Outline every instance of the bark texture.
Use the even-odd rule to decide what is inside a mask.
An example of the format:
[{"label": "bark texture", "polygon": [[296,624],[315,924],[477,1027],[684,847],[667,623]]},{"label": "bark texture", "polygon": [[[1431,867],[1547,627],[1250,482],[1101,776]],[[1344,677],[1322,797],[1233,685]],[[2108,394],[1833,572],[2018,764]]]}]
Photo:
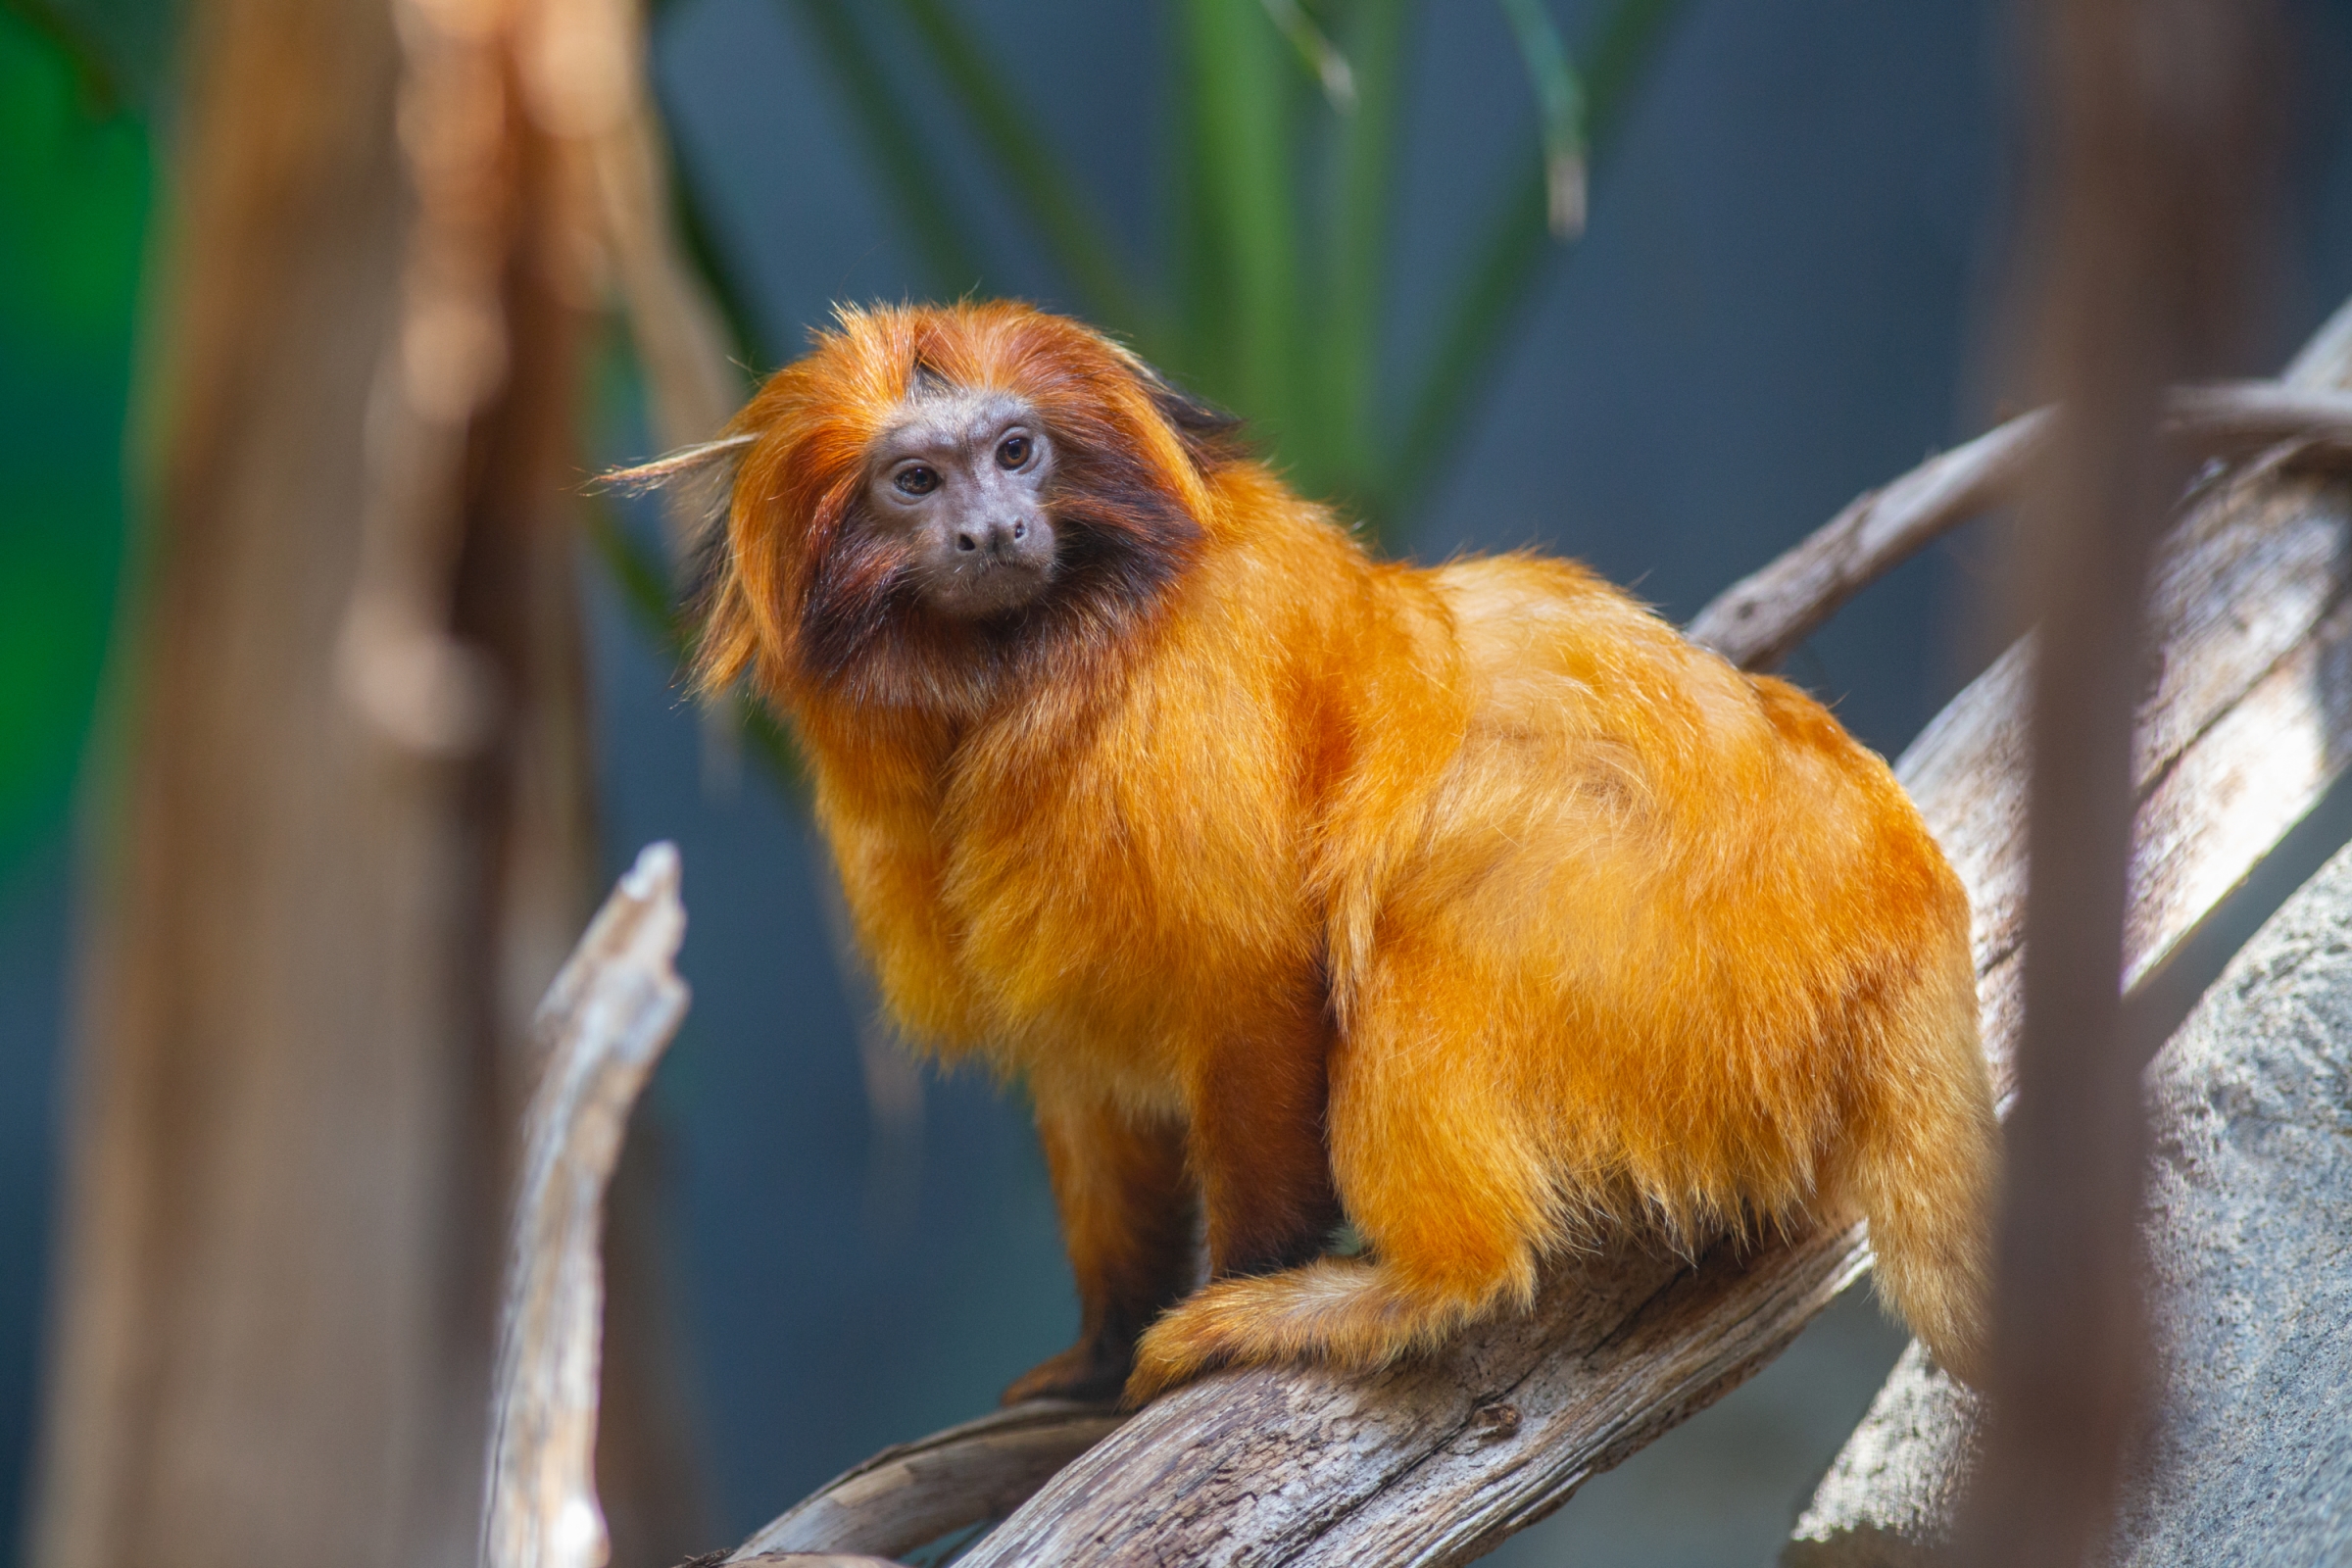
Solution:
[{"label": "bark texture", "polygon": [[[2145,1096],[2154,1145],[2143,1231],[2161,1380],[2153,1428],[2128,1473],[2111,1559],[2119,1568],[2243,1563],[2334,1564],[2352,1553],[2352,849],[2336,855],[2243,950],[2147,1071]],[[1911,1348],[1815,1494],[1782,1559],[1790,1568],[1907,1568],[1932,1561],[1947,1539],[1977,1441],[1980,1404],[1926,1362]]]},{"label": "bark texture", "polygon": [[405,191],[391,127],[400,58],[381,0],[238,0],[195,12],[187,143],[177,182],[162,441],[121,814],[104,850],[74,1071],[76,1104],[32,1553],[42,1568],[456,1561],[470,1545],[479,1415],[469,1395],[486,1379],[489,1124],[478,1115],[486,1019],[466,998],[458,930],[479,925],[455,771],[394,753],[358,722],[335,689],[333,654],[358,564],[366,409],[396,305]]}]

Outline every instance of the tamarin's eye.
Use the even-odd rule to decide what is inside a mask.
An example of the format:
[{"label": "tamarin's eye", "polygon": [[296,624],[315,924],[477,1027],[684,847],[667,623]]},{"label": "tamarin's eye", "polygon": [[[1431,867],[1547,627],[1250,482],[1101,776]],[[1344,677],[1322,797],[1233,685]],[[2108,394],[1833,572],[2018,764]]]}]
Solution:
[{"label": "tamarin's eye", "polygon": [[1015,469],[1026,464],[1032,449],[1032,443],[1027,436],[1019,434],[1006,436],[1000,445],[997,455],[1000,466],[1007,469]]},{"label": "tamarin's eye", "polygon": [[894,477],[895,487],[905,494],[911,496],[921,496],[930,494],[938,488],[940,480],[935,470],[923,466],[911,466],[899,471]]}]

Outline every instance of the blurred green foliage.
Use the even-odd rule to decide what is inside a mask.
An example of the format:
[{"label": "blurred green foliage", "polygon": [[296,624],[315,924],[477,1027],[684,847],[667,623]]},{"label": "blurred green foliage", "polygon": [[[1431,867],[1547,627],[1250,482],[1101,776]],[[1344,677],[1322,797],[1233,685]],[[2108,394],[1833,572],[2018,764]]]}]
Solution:
[{"label": "blurred green foliage", "polygon": [[[1528,74],[1541,130],[1462,258],[1431,350],[1417,366],[1397,366],[1390,349],[1389,263],[1398,222],[1399,132],[1412,37],[1427,21],[1422,0],[1167,0],[1175,118],[1164,268],[1142,268],[1124,256],[1047,133],[952,0],[780,0],[805,26],[837,83],[937,295],[1002,292],[993,256],[951,177],[947,154],[908,109],[911,66],[945,87],[961,139],[982,154],[1037,249],[1052,261],[1078,309],[1197,391],[1245,415],[1300,490],[1336,500],[1375,531],[1406,515],[1461,434],[1468,410],[1495,368],[1511,323],[1560,245],[1582,227],[1587,147],[1600,149],[1682,0],[1602,0],[1592,34],[1572,49],[1542,0],[1498,0]],[[922,58],[902,59],[907,37]]]},{"label": "blurred green foliage", "polygon": [[9,497],[0,508],[0,883],[5,883],[29,848],[54,832],[66,813],[104,662],[125,539],[123,430],[129,391],[134,318],[151,180],[149,138],[136,92],[104,46],[63,13],[31,0],[0,5],[0,470],[10,474]]}]

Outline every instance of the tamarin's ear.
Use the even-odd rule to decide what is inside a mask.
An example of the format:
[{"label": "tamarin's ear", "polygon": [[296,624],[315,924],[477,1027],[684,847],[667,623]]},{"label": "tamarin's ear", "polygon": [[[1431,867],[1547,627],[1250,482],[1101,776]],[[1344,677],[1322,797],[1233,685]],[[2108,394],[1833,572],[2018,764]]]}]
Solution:
[{"label": "tamarin's ear", "polygon": [[1138,375],[1155,409],[1176,432],[1191,457],[1204,469],[1245,455],[1245,419],[1175,386],[1156,369],[1138,361]]}]

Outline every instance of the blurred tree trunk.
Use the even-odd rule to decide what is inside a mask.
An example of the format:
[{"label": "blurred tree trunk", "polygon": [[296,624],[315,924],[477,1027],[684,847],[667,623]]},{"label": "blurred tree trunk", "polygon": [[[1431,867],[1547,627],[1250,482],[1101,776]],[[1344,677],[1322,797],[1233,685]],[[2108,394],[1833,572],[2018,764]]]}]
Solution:
[{"label": "blurred tree trunk", "polygon": [[[195,10],[150,409],[150,526],[134,645],[122,660],[123,773],[93,869],[72,1157],[31,1549],[42,1568],[470,1563],[509,1144],[532,1068],[523,1024],[588,910],[595,859],[577,602],[564,498],[578,483],[570,447],[575,360],[594,295],[594,239],[572,141],[545,127],[513,43],[525,22],[545,32],[572,0],[510,7],[389,0],[216,0]],[[615,1201],[613,1387],[606,1489],[624,1564],[706,1544],[650,1280],[649,1203]],[[471,317],[446,287],[453,259],[480,274]],[[462,47],[420,56],[418,38],[446,23]],[[401,690],[424,727],[395,721]]]}]

